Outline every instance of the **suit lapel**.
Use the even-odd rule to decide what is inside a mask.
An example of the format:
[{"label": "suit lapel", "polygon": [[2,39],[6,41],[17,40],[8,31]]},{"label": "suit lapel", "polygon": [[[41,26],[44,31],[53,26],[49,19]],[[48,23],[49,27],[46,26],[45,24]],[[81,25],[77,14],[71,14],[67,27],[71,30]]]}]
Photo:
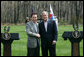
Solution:
[{"label": "suit lapel", "polygon": [[[34,32],[38,33],[39,32],[38,29],[38,25],[37,23],[36,27],[36,29],[34,25],[35,25],[32,21],[32,27]],[[37,32],[36,30],[37,28]]]},{"label": "suit lapel", "polygon": [[42,22],[42,27],[45,32],[46,32],[44,24],[44,22]]},{"label": "suit lapel", "polygon": [[[47,33],[48,31],[50,22],[49,21],[48,19],[47,26]],[[43,28],[46,33],[45,25],[44,27],[44,22],[42,22]]]},{"label": "suit lapel", "polygon": [[33,22],[31,20],[31,25],[32,31],[36,32],[35,31],[35,28]]},{"label": "suit lapel", "polygon": [[48,19],[47,28],[47,32],[48,30],[50,26],[49,27],[50,23]]},{"label": "suit lapel", "polygon": [[36,24],[37,30],[38,31],[35,30],[38,34],[39,31],[38,26],[38,24]]}]

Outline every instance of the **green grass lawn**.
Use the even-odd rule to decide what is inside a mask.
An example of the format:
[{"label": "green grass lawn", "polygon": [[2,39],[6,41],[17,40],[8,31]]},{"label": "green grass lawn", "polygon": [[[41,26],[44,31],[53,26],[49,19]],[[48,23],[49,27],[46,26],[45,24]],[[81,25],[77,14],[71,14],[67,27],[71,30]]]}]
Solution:
[{"label": "green grass lawn", "polygon": [[[12,51],[12,56],[27,56],[27,35],[25,31],[25,25],[11,25],[10,28],[11,26],[10,31],[10,33],[19,33],[20,36],[20,40],[14,40],[12,44],[12,49],[11,47]],[[64,41],[64,39],[62,37],[63,32],[66,31],[74,31],[72,25],[64,25],[66,26],[62,25],[60,26],[59,24],[58,31],[58,41],[56,43],[56,56],[71,56],[71,44],[69,40]],[[83,56],[83,39],[80,43],[80,56]],[[1,56],[3,56],[3,45],[1,42]],[[80,24],[79,31],[83,31],[83,26],[81,25]],[[4,26],[1,26],[1,32],[5,32],[3,30]],[[40,56],[42,56],[41,49],[40,50]],[[41,47],[40,46],[40,48],[41,48]]]}]

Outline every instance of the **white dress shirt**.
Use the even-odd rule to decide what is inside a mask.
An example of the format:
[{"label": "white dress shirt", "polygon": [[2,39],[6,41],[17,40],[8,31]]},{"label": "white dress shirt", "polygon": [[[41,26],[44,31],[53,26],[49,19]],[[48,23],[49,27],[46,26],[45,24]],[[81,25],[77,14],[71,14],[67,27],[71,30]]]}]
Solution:
[{"label": "white dress shirt", "polygon": [[47,20],[45,23],[44,21],[44,24],[46,32],[47,32],[47,22],[48,24]]}]

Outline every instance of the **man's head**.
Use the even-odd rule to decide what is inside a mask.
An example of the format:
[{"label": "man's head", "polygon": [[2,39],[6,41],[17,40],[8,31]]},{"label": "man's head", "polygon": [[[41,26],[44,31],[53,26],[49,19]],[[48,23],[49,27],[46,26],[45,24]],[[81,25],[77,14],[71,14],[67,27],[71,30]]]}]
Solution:
[{"label": "man's head", "polygon": [[33,13],[32,16],[32,20],[35,24],[37,21],[37,13]]},{"label": "man's head", "polygon": [[29,22],[29,17],[26,17],[26,21]]},{"label": "man's head", "polygon": [[44,21],[47,21],[48,19],[48,12],[47,11],[43,11],[42,13],[42,17]]}]

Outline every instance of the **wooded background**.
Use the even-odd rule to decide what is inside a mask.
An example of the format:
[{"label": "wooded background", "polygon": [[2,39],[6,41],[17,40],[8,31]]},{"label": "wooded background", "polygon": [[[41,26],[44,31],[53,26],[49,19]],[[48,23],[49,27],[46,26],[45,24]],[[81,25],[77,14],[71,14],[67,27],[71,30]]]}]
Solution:
[{"label": "wooded background", "polygon": [[1,23],[5,24],[8,23],[12,24],[25,23],[26,18],[27,16],[31,18],[32,9],[30,8],[34,8],[34,10],[37,14],[38,12],[38,19],[42,18],[41,17],[41,15],[42,11],[47,10],[49,13],[49,7],[50,3],[53,9],[54,15],[58,17],[58,22],[60,23],[64,23],[62,22],[69,24],[71,24],[74,19],[78,19],[77,20],[79,19],[80,24],[83,24],[83,1],[1,1]]}]

